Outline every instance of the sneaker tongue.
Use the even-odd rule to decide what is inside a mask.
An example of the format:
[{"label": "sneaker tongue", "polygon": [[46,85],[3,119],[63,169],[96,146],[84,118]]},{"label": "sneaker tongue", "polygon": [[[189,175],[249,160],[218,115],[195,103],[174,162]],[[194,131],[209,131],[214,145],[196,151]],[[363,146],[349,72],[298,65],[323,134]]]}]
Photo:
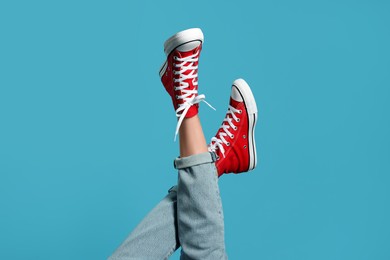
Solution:
[{"label": "sneaker tongue", "polygon": [[240,93],[236,87],[234,86],[232,87],[231,98],[237,101],[242,102],[243,100],[243,99]]},{"label": "sneaker tongue", "polygon": [[199,105],[198,104],[194,104],[196,105],[191,106],[186,115],[185,114],[185,118],[190,118],[198,114],[198,109]]},{"label": "sneaker tongue", "polygon": [[231,96],[230,101],[230,105],[234,107],[235,108],[237,108],[241,102],[234,100]]}]

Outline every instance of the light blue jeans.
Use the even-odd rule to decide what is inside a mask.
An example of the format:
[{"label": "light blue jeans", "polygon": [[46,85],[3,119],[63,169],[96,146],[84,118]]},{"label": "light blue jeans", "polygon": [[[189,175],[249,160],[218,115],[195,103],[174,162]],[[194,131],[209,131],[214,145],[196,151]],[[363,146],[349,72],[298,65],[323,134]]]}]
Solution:
[{"label": "light blue jeans", "polygon": [[215,153],[204,153],[182,158],[175,159],[175,167],[178,171],[178,184],[170,189],[167,196],[149,213],[110,257],[109,260],[128,260],[132,259],[153,260],[168,259],[181,245],[181,259],[185,260],[190,259],[212,260],[226,259],[224,236],[224,224],[222,206],[219,190],[216,168],[214,163],[216,158]]}]

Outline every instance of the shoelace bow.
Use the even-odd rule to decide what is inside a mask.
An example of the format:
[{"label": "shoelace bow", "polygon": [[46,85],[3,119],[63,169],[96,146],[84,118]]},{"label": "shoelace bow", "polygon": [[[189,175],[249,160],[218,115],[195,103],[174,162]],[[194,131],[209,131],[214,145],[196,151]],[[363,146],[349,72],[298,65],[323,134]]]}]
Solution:
[{"label": "shoelace bow", "polygon": [[[198,81],[196,80],[198,75],[197,73],[198,65],[195,65],[198,60],[199,51],[194,54],[187,57],[181,58],[174,56],[175,64],[174,62],[174,67],[179,68],[178,70],[173,70],[174,74],[181,76],[177,79],[173,79],[175,83],[179,83],[180,85],[174,88],[175,91],[180,90],[182,93],[182,95],[176,95],[176,99],[183,99],[184,101],[176,110],[176,115],[179,119],[176,128],[174,140],[176,140],[177,135],[181,125],[187,113],[191,106],[197,104],[201,102],[205,102],[209,107],[215,110],[205,99],[205,94],[197,95],[197,89],[188,89],[189,83],[184,81],[192,78],[192,84],[197,87]],[[190,72],[187,74],[183,74],[188,71]]]},{"label": "shoelace bow", "polygon": [[224,145],[229,146],[230,146],[230,142],[225,139],[225,137],[229,136],[232,140],[234,138],[234,134],[232,134],[229,130],[231,127],[235,132],[238,128],[234,125],[233,120],[238,123],[239,121],[240,123],[240,118],[237,117],[235,113],[237,113],[241,114],[242,110],[237,109],[230,105],[229,106],[229,107],[225,118],[220,128],[224,131],[219,131],[219,132],[216,137],[213,137],[209,146],[209,150],[210,152],[214,152],[218,149],[220,150],[224,158],[225,158],[225,150]]}]

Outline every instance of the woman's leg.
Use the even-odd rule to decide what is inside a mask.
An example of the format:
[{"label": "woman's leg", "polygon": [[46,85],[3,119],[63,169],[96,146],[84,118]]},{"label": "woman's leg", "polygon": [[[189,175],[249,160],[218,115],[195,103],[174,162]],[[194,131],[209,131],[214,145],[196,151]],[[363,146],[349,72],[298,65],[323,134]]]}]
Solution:
[{"label": "woman's leg", "polygon": [[200,122],[199,116],[195,116],[193,117],[184,119],[179,132],[180,140],[180,157],[187,157],[191,155],[208,152],[208,150],[206,142]]},{"label": "woman's leg", "polygon": [[[191,116],[197,114],[198,104],[202,99],[201,96],[195,99],[189,100],[188,98],[194,97],[194,92],[188,92],[184,89],[178,90],[180,92],[175,94],[173,84],[182,84],[179,82],[174,82],[178,77],[175,71],[179,71],[177,64],[188,65],[190,70],[194,71],[193,66],[197,65],[197,61],[201,48],[200,44],[203,40],[202,33],[199,28],[178,33],[166,41],[164,45],[168,58],[161,68],[160,73],[161,81],[171,96],[177,113],[180,116],[178,124],[178,129],[185,116],[190,118],[183,123],[182,128],[187,130],[180,130],[181,137],[181,156],[186,156],[191,154],[200,153],[207,151],[206,143],[199,123],[199,119]],[[169,193],[142,221],[131,233],[128,237],[113,254],[109,259],[167,259],[180,245],[178,240],[177,221],[177,187],[175,186]],[[191,85],[196,84],[196,75],[191,74],[186,76],[188,80],[191,80]],[[202,133],[202,134],[196,134],[193,139],[189,134],[190,128],[195,133]],[[171,52],[177,48],[185,53],[173,53]],[[186,61],[181,60],[182,56],[186,56]],[[182,103],[187,102],[184,107],[178,104]],[[175,57],[176,54],[181,58]],[[180,73],[189,73],[184,71]],[[174,61],[177,63],[175,66]]]},{"label": "woman's leg", "polygon": [[249,85],[242,79],[233,81],[228,110],[225,118],[215,137],[213,137],[209,148],[213,153],[200,153],[205,147],[203,134],[198,116],[191,120],[185,119],[180,134],[180,154],[187,156],[176,159],[175,165],[179,172],[177,207],[178,230],[179,238],[182,248],[182,259],[227,259],[224,243],[224,228],[222,206],[218,186],[217,177],[225,173],[238,173],[250,171],[255,168],[257,160],[254,132],[257,119],[257,108],[255,100]]},{"label": "woman's leg", "polygon": [[179,241],[182,247],[181,259],[226,259],[224,240],[224,229],[221,203],[217,180],[217,172],[214,162],[216,158],[214,152],[209,154],[198,115],[198,104],[205,99],[204,95],[198,95],[198,63],[203,41],[203,35],[200,29],[190,29],[178,33],[167,40],[164,45],[167,59],[160,72],[161,79],[165,88],[171,97],[178,120],[176,135],[179,131],[180,143],[180,157],[175,160],[175,165],[179,172],[177,198],[177,213]]},{"label": "woman's leg", "polygon": [[217,171],[214,163],[216,159],[215,154],[207,152],[207,147],[198,116],[184,120],[179,133],[180,137],[180,151],[181,157],[175,160],[175,166],[179,171],[177,202],[177,212],[179,240],[182,248],[181,259],[227,259],[224,240],[224,224],[222,206],[218,184]]}]

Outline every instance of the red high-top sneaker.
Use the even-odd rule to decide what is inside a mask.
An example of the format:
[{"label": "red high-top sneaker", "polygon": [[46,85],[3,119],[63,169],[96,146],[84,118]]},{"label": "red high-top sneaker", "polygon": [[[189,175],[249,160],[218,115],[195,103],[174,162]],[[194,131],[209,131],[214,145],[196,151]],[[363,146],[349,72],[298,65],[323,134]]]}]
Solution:
[{"label": "red high-top sneaker", "polygon": [[160,78],[166,90],[171,97],[177,117],[179,118],[175,134],[175,139],[183,119],[192,117],[198,114],[198,103],[202,101],[209,105],[211,107],[205,100],[205,95],[198,95],[198,63],[203,41],[204,39],[202,31],[198,28],[194,28],[179,32],[168,39],[164,44],[164,50],[167,56],[167,59],[160,70]]},{"label": "red high-top sneaker", "polygon": [[257,161],[256,149],[254,132],[257,119],[257,108],[255,100],[251,90],[247,83],[242,79],[238,79],[233,82],[230,100],[230,104],[225,118],[215,137],[212,138],[208,150],[216,153],[217,157],[216,165],[219,177],[220,176],[225,173],[238,173],[250,171],[256,167]]}]

